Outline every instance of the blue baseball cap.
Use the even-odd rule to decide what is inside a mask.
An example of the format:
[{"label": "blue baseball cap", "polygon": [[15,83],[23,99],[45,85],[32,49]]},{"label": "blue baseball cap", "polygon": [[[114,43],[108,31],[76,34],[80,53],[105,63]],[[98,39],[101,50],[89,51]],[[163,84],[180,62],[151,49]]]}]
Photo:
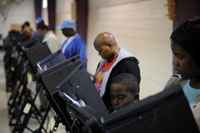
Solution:
[{"label": "blue baseball cap", "polygon": [[44,23],[44,19],[42,17],[38,17],[37,19],[36,17],[36,24]]},{"label": "blue baseball cap", "polygon": [[62,29],[69,28],[76,30],[76,25],[74,21],[70,20],[65,20],[62,24],[57,27],[62,30]]}]

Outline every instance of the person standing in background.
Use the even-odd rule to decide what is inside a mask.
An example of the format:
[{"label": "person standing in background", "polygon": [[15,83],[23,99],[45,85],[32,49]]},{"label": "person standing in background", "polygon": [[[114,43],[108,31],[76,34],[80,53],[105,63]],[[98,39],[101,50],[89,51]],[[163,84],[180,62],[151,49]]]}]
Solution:
[{"label": "person standing in background", "polygon": [[30,22],[26,21],[25,21],[21,27],[22,41],[28,41],[32,39],[33,30],[30,24]]},{"label": "person standing in background", "polygon": [[57,40],[57,38],[55,34],[51,31],[49,30],[48,26],[44,23],[37,26],[37,31],[39,35],[39,36],[43,36],[42,39],[43,37],[42,43],[47,43],[48,46],[51,52],[53,53],[57,52],[60,48],[60,46]]},{"label": "person standing in background", "polygon": [[82,64],[82,68],[85,68],[86,70],[87,63],[86,46],[85,42],[84,42],[80,36],[76,31],[76,25],[74,21],[65,20],[59,27],[59,29],[61,29],[63,34],[66,38],[66,39],[62,45],[61,50],[65,57],[68,58],[78,55],[80,56],[80,60]]}]

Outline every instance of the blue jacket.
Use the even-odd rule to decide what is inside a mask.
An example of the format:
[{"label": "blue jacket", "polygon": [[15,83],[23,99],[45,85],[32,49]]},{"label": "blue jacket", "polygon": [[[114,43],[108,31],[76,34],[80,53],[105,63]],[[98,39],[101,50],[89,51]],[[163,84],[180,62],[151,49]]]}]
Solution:
[{"label": "blue jacket", "polygon": [[78,34],[75,35],[64,42],[62,46],[62,52],[66,58],[68,58],[72,57],[76,55],[79,55],[80,57],[81,63],[83,63],[83,67],[87,68],[86,67],[87,62],[86,47],[86,46],[84,42]]}]

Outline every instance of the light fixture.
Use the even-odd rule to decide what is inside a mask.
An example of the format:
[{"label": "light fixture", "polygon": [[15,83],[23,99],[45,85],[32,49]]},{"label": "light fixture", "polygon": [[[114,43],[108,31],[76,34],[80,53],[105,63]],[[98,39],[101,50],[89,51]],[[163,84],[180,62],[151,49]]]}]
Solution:
[{"label": "light fixture", "polygon": [[43,8],[47,8],[48,6],[48,1],[47,0],[43,0],[42,5]]}]

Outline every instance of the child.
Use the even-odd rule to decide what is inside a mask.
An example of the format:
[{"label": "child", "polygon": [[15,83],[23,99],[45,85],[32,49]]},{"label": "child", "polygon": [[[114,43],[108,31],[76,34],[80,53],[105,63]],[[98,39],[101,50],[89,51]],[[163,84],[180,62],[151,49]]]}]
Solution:
[{"label": "child", "polygon": [[194,20],[186,21],[186,22],[182,24],[176,29],[174,31],[171,36],[172,43],[171,46],[173,54],[173,62],[174,70],[179,74],[185,79],[185,81],[181,83],[183,90],[184,93],[187,99],[194,116],[195,120],[200,128],[200,76],[200,57],[199,53],[200,37],[200,19],[196,19]]},{"label": "child", "polygon": [[110,91],[111,97],[111,102],[112,108],[113,110],[117,110],[130,104],[131,103],[137,102],[139,99],[139,87],[138,83],[137,78],[130,74],[126,73],[122,73],[113,78],[113,79],[111,83],[111,87]]}]

